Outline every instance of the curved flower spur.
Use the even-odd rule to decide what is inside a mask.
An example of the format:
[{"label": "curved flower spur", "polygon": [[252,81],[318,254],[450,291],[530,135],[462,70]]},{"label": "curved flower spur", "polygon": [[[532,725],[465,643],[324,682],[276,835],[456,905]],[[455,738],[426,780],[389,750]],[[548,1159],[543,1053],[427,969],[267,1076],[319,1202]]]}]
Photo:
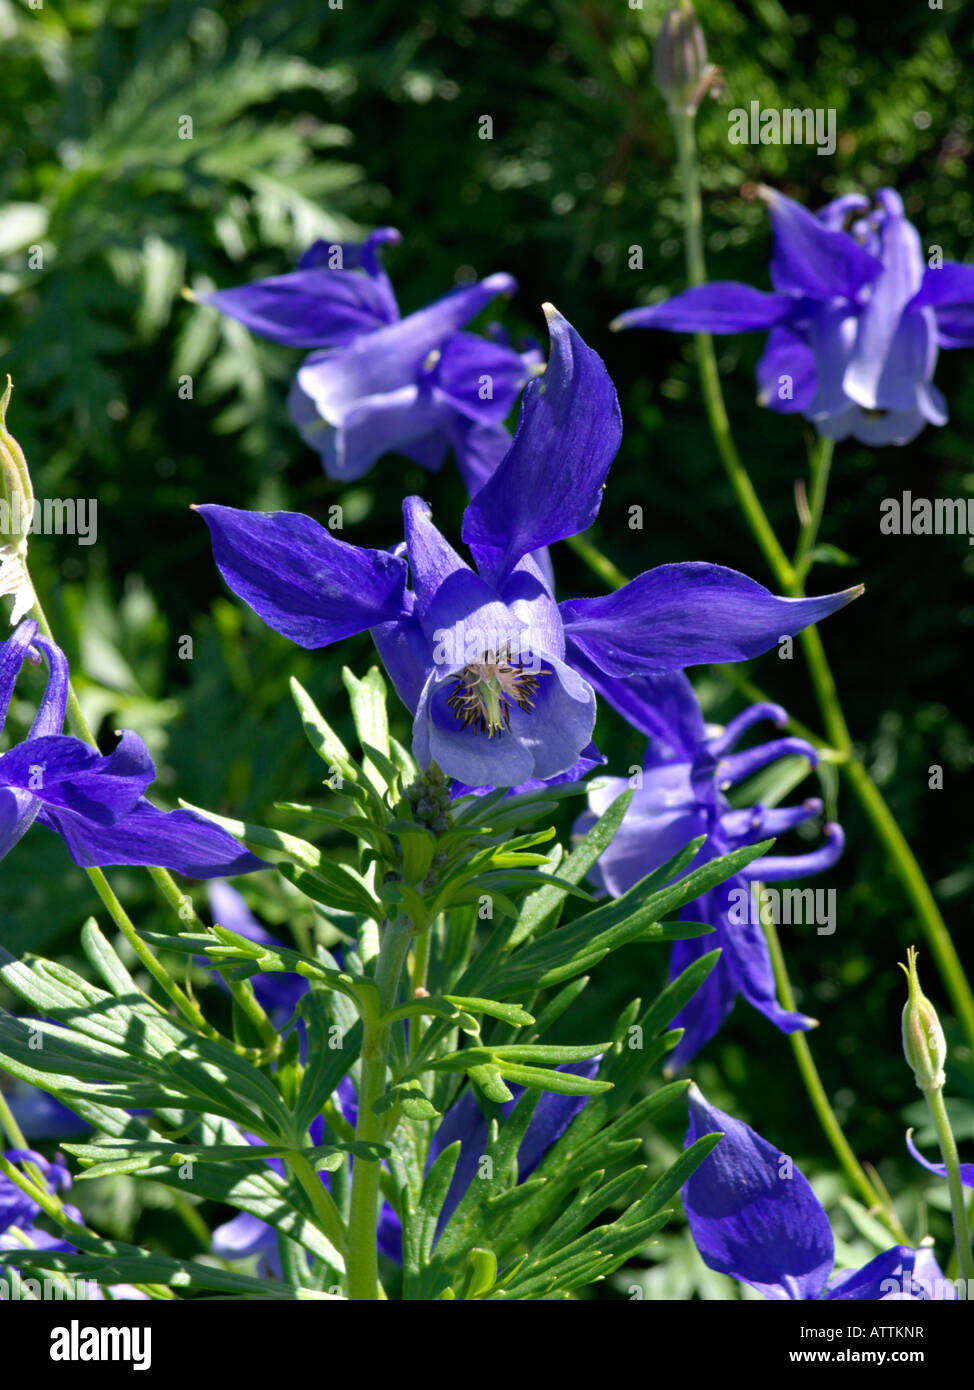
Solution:
[{"label": "curved flower spur", "polygon": [[48,667],[47,686],[28,737],[0,756],[0,861],[36,822],[60,834],[76,864],[82,867],[122,865],[159,866],[198,878],[247,873],[266,865],[209,820],[187,810],[161,812],[143,796],[156,775],[154,764],[141,737],[125,730],[114,751],[106,756],[79,740],[62,734],[67,701],[68,665],[62,650],[38,634],[36,622],[26,619],[0,647],[0,730],[4,726],[17,679],[26,660],[37,665],[44,656]]},{"label": "curved flower spur", "polygon": [[299,369],[289,397],[290,413],[305,442],[319,454],[327,476],[348,481],[362,477],[383,454],[394,450],[431,471],[440,469],[451,447],[469,492],[482,485],[511,442],[504,422],[524,384],[542,362],[535,348],[518,353],[498,334],[495,341],[462,330],[495,296],[515,294],[518,285],[503,272],[455,289],[425,308],[401,319],[392,285],[377,255],[382,245],[399,243],[400,232],[388,226],[374,231],[362,245],[315,242],[302,256],[297,271],[199,297],[265,338],[289,347],[315,349]]},{"label": "curved flower spur", "polygon": [[290,513],[260,514],[211,504],[197,508],[210,528],[215,559],[227,584],[271,627],[306,648],[320,647],[369,629],[398,693],[414,715],[413,752],[423,769],[434,760],[445,774],[468,786],[516,786],[533,779],[549,780],[590,761],[598,684],[701,663],[749,659],[833,612],[863,592],[861,586],[814,599],[779,598],[737,571],[703,563],[671,564],[647,571],[610,596],[556,603],[546,546],[589,528],[598,513],[605,480],[621,439],[621,422],[616,394],[601,360],[554,309],[547,307],[552,349],[544,376],[528,384],[512,448],[464,512],[462,533],[475,561],[471,567],[433,525],[428,506],[416,496],[404,502],[405,542],[388,553],[342,543],[308,517]]},{"label": "curved flower spur", "polygon": [[[673,672],[623,683],[604,682],[601,693],[649,738],[641,780],[619,829],[588,876],[595,885],[618,898],[699,836],[708,837],[684,873],[727,853],[783,833],[822,813],[822,801],[811,797],[796,807],[732,809],[725,793],[751,775],[787,756],[805,757],[813,768],[819,759],[811,743],[788,736],[735,752],[739,740],[763,720],[784,728],[788,716],[780,706],[764,703],[746,708],[718,734],[709,733],[691,685],[683,673]],[[795,855],[766,855],[751,861],[745,874],[736,874],[679,910],[681,919],[708,922],[717,936],[678,941],[672,947],[670,974],[674,979],[716,943],[722,950],[717,964],[671,1025],[685,1030],[669,1061],[672,1068],[684,1067],[721,1028],[739,995],[787,1034],[814,1026],[809,1017],[783,1009],[779,1002],[767,942],[751,910],[751,883],[773,883],[823,872],[837,862],[845,842],[839,825],[825,825],[826,844],[812,852]],[[587,830],[630,783],[621,778],[601,777],[588,793],[589,811],[576,822],[576,834]]]},{"label": "curved flower spur", "polygon": [[660,304],[623,313],[612,326],[721,334],[768,331],[767,347],[756,369],[760,404],[782,413],[801,413],[815,424],[820,434],[837,441],[851,436],[868,445],[907,444],[929,423],[940,426],[947,420],[946,402],[932,381],[938,350],[974,345],[974,267],[952,262],[927,266],[917,231],[905,216],[901,199],[893,189],[879,189],[872,201],[861,193],[838,197],[814,214],[773,189],[761,189],[769,208],[773,235],[770,294],[736,282],[716,282],[692,288]]}]

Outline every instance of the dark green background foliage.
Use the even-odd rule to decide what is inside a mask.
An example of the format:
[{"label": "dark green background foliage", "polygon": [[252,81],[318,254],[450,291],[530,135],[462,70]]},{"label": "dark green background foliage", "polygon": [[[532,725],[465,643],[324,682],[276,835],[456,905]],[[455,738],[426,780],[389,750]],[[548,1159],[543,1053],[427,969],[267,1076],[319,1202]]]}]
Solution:
[{"label": "dark green background foliage", "polygon": [[[668,119],[651,77],[651,45],[665,5],[633,10],[622,0],[467,0],[427,3],[230,0],[211,7],[160,0],[46,0],[42,10],[0,0],[5,101],[0,136],[0,365],[17,383],[9,423],[29,454],[38,495],[98,498],[98,545],[80,549],[70,537],[35,539],[31,560],[82,689],[104,735],[125,724],[147,737],[161,770],[157,793],[264,820],[272,801],[310,796],[316,771],[286,692],[295,673],[344,735],[348,724],[336,653],[305,653],[269,633],[222,589],[193,501],[310,511],[342,502],[346,539],[385,547],[400,536],[399,498],[420,491],[455,538],[464,496],[451,463],[437,479],[392,456],[350,490],[327,481],[290,426],[283,402],[299,354],[265,344],[179,294],[286,271],[314,236],[345,237],[391,222],[404,237],[385,257],[405,312],[467,278],[504,268],[518,276],[520,295],[497,311],[514,333],[544,337],[540,303],[551,299],[603,355],[620,394],[626,435],[593,537],[629,574],[667,560],[708,559],[769,579],[734,507],[706,427],[687,338],[607,330],[620,310],[683,287],[679,208]],[[767,285],[768,225],[754,185],[765,180],[813,206],[845,190],[896,185],[925,245],[970,260],[974,199],[967,166],[974,133],[971,27],[954,0],[942,11],[868,3],[790,14],[776,0],[700,3],[712,59],[726,69],[727,92],[698,116],[710,277]],[[948,353],[937,368],[952,420],[901,450],[839,445],[823,538],[855,560],[815,569],[813,593],[864,579],[868,595],[823,629],[853,731],[930,878],[962,952],[972,959],[971,696],[974,554],[963,537],[881,537],[878,504],[886,496],[964,497],[973,485],[974,353]],[[903,1113],[918,1097],[898,1052],[899,958],[918,931],[858,808],[843,791],[838,806],[849,845],[827,885],[839,890],[836,935],[784,928],[784,942],[803,1007],[823,1021],[814,1041],[825,1079],[859,1155],[876,1163],[895,1192],[908,1181],[907,1221],[927,1186],[903,1154]],[[696,1071],[708,1091],[815,1172],[830,1162],[780,1035],[741,1008]],[[0,881],[0,936],[10,950],[58,950],[77,962],[77,926],[97,901],[58,843],[38,828],[4,864]],[[756,336],[719,340],[727,403],[759,493],[787,546],[797,533],[793,489],[807,468],[804,426],[754,406]],[[727,111],[756,99],[763,105],[836,108],[838,151],[729,144]],[[632,947],[588,989],[589,1032],[598,1037],[643,973],[647,997],[659,986],[660,953]],[[801,664],[766,656],[748,673],[800,718],[816,723]],[[958,1046],[950,1072],[962,1145],[974,1143],[974,1080]],[[663,1236],[669,1272],[646,1283],[655,1297],[685,1297],[694,1276],[675,1236]],[[597,738],[618,773],[640,759],[640,739],[604,713]],[[710,717],[728,718],[741,698],[711,672],[696,681]],[[600,589],[563,546],[556,557],[562,596]],[[254,882],[246,891],[271,924],[306,909]],[[113,876],[145,926],[157,909],[135,870]],[[180,1245],[159,1213],[143,1212],[139,1234]],[[367,640],[345,644],[340,657],[360,671],[372,656]],[[25,678],[12,717],[20,728],[38,687]],[[680,1137],[680,1117],[649,1143],[662,1156]],[[116,1225],[125,1233],[135,1217],[115,1188]],[[931,765],[943,765],[944,790],[927,789]],[[644,507],[644,530],[628,528],[631,505]],[[31,245],[43,246],[43,269],[26,268]],[[177,138],[180,116],[193,116],[193,140]],[[477,137],[481,116],[493,117],[493,140]],[[944,1002],[928,959],[926,992]],[[706,1294],[727,1297],[731,1285],[712,1278]],[[183,374],[195,383],[191,402],[177,395]],[[643,270],[628,269],[633,246],[643,248]],[[180,638],[194,638],[193,659],[180,659]]]}]

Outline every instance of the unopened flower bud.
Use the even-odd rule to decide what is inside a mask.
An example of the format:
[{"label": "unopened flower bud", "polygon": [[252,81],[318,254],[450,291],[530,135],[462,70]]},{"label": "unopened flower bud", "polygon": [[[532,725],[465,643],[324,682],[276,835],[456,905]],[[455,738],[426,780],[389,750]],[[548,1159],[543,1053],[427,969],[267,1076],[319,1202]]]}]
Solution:
[{"label": "unopened flower bud", "polygon": [[6,388],[0,400],[0,595],[12,595],[15,601],[9,622],[14,626],[29,612],[34,602],[34,595],[26,565],[27,539],[32,526],[34,503],[32,485],[24,454],[16,440],[9,434],[6,424],[6,413],[12,391],[12,382],[8,375]]},{"label": "unopened flower bud", "polygon": [[670,108],[694,113],[708,90],[719,78],[719,69],[708,62],[704,33],[689,0],[684,1],[666,14],[654,49],[654,77]]},{"label": "unopened flower bud", "polygon": [[17,441],[9,434],[6,424],[6,414],[12,391],[12,380],[8,375],[6,388],[0,400],[0,546],[16,545],[29,534],[33,513],[33,496],[31,480],[24,455]]},{"label": "unopened flower bud", "polygon": [[918,1087],[924,1092],[941,1089],[945,1083],[946,1041],[935,1008],[921,991],[916,969],[917,951],[911,946],[908,951],[908,966],[901,966],[908,978],[909,994],[902,1016],[903,1045],[906,1058],[914,1072]]}]

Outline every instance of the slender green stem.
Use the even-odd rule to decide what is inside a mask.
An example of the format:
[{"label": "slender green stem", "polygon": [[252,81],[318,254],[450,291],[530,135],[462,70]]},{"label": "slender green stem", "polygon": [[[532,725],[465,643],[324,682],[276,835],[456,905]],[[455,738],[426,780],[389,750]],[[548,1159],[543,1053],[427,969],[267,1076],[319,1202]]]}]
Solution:
[{"label": "slender green stem", "polygon": [[194,1029],[214,1040],[220,1040],[220,1035],[207,1021],[195,1001],[190,998],[172,978],[150,948],[141,938],[100,867],[86,869],[89,878],[112,919],[145,968],[186,1020]]},{"label": "slender green stem", "polygon": [[[871,1181],[855,1154],[830,1103],[812,1055],[806,1032],[796,1032],[789,1035],[789,1041],[809,1099],[825,1134],[850,1183],[870,1208],[874,1208],[887,1228],[898,1243],[909,1244],[909,1239],[894,1211]],[[762,925],[767,940],[780,1004],[790,1012],[795,1012],[797,1007],[776,928],[762,911]]]},{"label": "slender green stem", "polygon": [[[735,445],[720,385],[719,372],[711,334],[694,334],[698,366],[706,410],[712,433],[734,494],[770,567],[778,575],[792,577],[792,566],[767,518]],[[683,201],[687,276],[691,287],[706,283],[707,275],[703,246],[702,209],[697,168],[694,117],[690,112],[677,111],[673,113],[673,123]]]},{"label": "slender green stem", "polygon": [[822,521],[834,448],[834,441],[823,436],[818,441],[811,458],[811,487],[808,500],[808,519],[801,529],[796,549],[793,565],[797,581],[802,585],[811,566],[810,553],[816,544]]},{"label": "slender green stem", "polygon": [[[386,1136],[386,1117],[374,1114],[374,1106],[385,1090],[390,1026],[382,1017],[397,1002],[402,971],[412,933],[412,924],[401,915],[386,925],[376,966],[375,981],[379,994],[378,1009],[371,1008],[364,1014],[356,1141],[382,1142]],[[347,1258],[346,1262],[348,1297],[356,1301],[375,1301],[382,1297],[378,1276],[377,1243],[376,1238],[381,1165],[379,1161],[356,1158],[353,1163],[348,1222]]]},{"label": "slender green stem", "polygon": [[574,535],[566,538],[566,543],[610,589],[619,589],[629,581],[620,569],[593,544],[582,535]]},{"label": "slender green stem", "polygon": [[957,1148],[940,1088],[933,1088],[924,1092],[935,1127],[941,1152],[946,1169],[950,1197],[955,1244],[959,1267],[963,1276],[968,1282],[968,1289],[974,1288],[974,1256],[972,1252],[965,1203],[964,1189],[961,1178]]},{"label": "slender green stem", "polygon": [[311,1201],[322,1230],[341,1256],[345,1254],[347,1235],[345,1225],[332,1197],[309,1161],[303,1154],[293,1153],[288,1156],[288,1163],[295,1177]]}]

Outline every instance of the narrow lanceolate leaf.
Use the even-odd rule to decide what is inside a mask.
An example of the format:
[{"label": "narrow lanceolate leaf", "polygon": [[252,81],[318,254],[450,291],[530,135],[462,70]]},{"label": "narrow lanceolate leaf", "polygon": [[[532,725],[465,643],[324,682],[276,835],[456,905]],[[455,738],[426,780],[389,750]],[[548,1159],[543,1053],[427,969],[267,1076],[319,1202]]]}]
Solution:
[{"label": "narrow lanceolate leaf", "polygon": [[18,1267],[48,1270],[95,1279],[102,1286],[124,1283],[165,1285],[174,1289],[203,1289],[249,1300],[340,1300],[339,1296],[277,1281],[261,1279],[234,1273],[218,1267],[149,1253],[137,1247],[118,1242],[103,1242],[106,1254],[70,1254],[34,1249],[17,1250]]},{"label": "narrow lanceolate leaf", "polygon": [[563,902],[568,890],[560,885],[580,883],[614,837],[632,800],[633,792],[628,790],[615,800],[572,853],[559,864],[558,878],[562,883],[545,885],[525,900],[517,925],[507,944],[512,949],[550,923]]},{"label": "narrow lanceolate leaf", "polygon": [[291,678],[290,686],[301,720],[304,731],[312,747],[329,769],[336,769],[343,778],[356,783],[361,773],[344,744],[325,719],[310,696],[295,678]]}]

